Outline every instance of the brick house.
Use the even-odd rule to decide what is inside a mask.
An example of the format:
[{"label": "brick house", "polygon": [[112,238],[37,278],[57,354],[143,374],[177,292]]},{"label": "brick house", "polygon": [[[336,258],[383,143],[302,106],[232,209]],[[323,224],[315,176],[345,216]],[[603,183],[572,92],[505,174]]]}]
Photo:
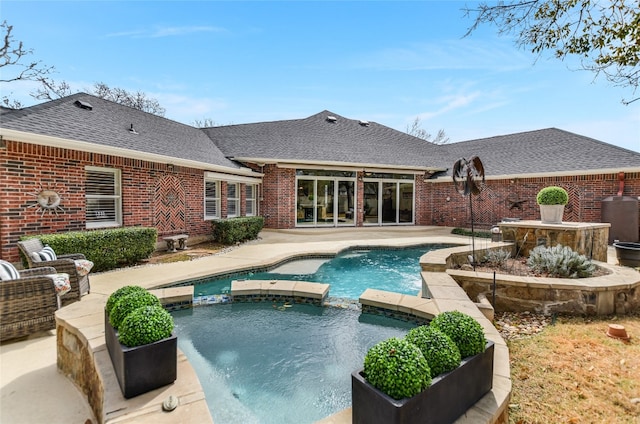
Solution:
[{"label": "brick house", "polygon": [[469,226],[468,199],[458,193],[451,182],[451,168],[456,159],[476,155],[482,159],[487,177],[482,193],[473,197],[474,221],[485,228],[505,218],[540,219],[534,195],[545,185],[561,185],[571,194],[564,219],[568,221],[600,222],[602,200],[621,191],[624,196],[640,196],[640,153],[553,128],[442,145],[435,145],[374,122],[348,119],[327,110],[303,119],[203,128],[196,128],[85,94],[81,93],[20,110],[3,109],[0,118],[0,228],[1,258],[12,261],[19,259],[15,242],[24,235],[126,226],[155,226],[160,236],[186,232],[194,239],[210,237],[212,219],[262,215],[267,228],[414,225]]}]

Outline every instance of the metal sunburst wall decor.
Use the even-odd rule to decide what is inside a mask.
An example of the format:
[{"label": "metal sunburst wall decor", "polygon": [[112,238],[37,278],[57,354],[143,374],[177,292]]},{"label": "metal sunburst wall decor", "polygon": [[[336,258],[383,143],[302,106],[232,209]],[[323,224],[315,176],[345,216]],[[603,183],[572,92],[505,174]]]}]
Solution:
[{"label": "metal sunburst wall decor", "polygon": [[40,214],[42,218],[46,212],[58,215],[58,211],[65,212],[63,208],[60,206],[62,198],[60,191],[57,187],[44,187],[40,184],[35,190],[35,192],[28,194],[35,198],[35,203],[29,206],[36,208],[36,212]]}]

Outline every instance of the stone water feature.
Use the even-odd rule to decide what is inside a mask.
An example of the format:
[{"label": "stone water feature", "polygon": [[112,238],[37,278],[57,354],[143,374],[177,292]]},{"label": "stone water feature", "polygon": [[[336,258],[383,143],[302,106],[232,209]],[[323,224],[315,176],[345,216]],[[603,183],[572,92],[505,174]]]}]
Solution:
[{"label": "stone water feature", "polygon": [[540,245],[551,247],[559,244],[566,246],[590,259],[603,262],[607,262],[607,254],[609,231],[611,224],[607,223],[594,223],[564,222],[560,224],[544,224],[540,221],[527,220],[529,221],[502,222],[498,224],[502,234],[502,241],[514,243],[513,257],[520,256],[528,257],[530,250]]}]

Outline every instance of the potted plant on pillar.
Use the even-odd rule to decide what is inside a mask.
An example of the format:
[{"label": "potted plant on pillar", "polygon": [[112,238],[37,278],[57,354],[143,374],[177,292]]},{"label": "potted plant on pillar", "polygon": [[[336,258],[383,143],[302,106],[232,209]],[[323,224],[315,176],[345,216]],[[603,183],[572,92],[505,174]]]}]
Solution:
[{"label": "potted plant on pillar", "polygon": [[545,224],[561,224],[565,206],[568,202],[569,198],[567,191],[561,187],[555,186],[549,186],[540,190],[537,194],[536,198],[537,202],[540,207],[541,221]]},{"label": "potted plant on pillar", "polygon": [[158,298],[141,287],[135,286],[126,286],[114,292],[109,298],[105,310],[105,338],[108,351],[122,392],[125,398],[130,398],[171,383],[175,381],[177,373],[177,338],[173,333],[173,318],[162,306]]},{"label": "potted plant on pillar", "polygon": [[481,325],[470,316],[457,311],[441,313],[428,325],[411,330],[404,339],[393,338],[378,343],[369,350],[364,361],[364,368],[352,373],[352,423],[357,424],[415,424],[447,424],[454,421],[491,390],[493,378],[493,363],[494,343],[486,340]]}]

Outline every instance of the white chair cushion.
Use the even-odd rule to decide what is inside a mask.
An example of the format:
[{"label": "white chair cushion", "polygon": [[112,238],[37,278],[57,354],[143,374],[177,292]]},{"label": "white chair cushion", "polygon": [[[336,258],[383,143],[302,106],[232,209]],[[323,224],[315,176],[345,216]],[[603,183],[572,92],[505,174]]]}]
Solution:
[{"label": "white chair cushion", "polygon": [[69,275],[66,273],[59,273],[57,274],[50,274],[46,276],[53,278],[54,287],[57,295],[61,296],[67,293],[71,290],[71,287],[69,279]]},{"label": "white chair cushion", "polygon": [[0,280],[5,281],[19,279],[20,275],[18,271],[13,264],[4,260],[0,260]]},{"label": "white chair cushion", "polygon": [[78,259],[74,261],[75,265],[78,275],[82,276],[86,276],[90,271],[94,265],[95,264],[91,261],[84,259]]},{"label": "white chair cushion", "polygon": [[42,261],[53,261],[57,259],[57,256],[54,251],[50,246],[46,245],[38,254],[40,257]]}]

